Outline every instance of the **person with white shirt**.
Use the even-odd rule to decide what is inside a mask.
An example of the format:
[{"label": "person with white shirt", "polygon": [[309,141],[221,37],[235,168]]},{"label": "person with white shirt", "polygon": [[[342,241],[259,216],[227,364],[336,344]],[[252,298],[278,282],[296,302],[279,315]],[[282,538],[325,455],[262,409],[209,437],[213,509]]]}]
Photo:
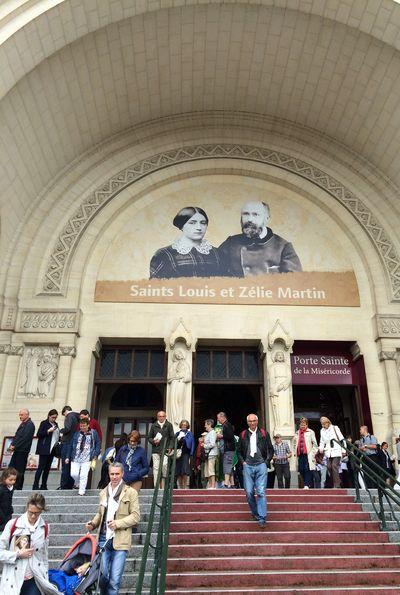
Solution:
[{"label": "person with white shirt", "polygon": [[100,492],[100,502],[98,510],[94,518],[85,525],[88,531],[99,528],[99,547],[103,548],[100,587],[101,595],[118,595],[123,574],[127,555],[131,547],[132,527],[136,526],[140,519],[140,512],[138,492],[123,482],[123,465],[118,462],[110,464],[109,470],[110,484]]},{"label": "person with white shirt", "polygon": [[[174,441],[175,435],[172,423],[167,420],[165,411],[158,411],[157,416],[157,420],[151,425],[148,436],[148,440],[152,446],[153,477],[154,487],[157,480],[161,456],[164,440],[166,441],[167,454],[170,454],[174,445]],[[160,483],[160,488],[163,488],[164,480],[167,473],[167,467],[168,459],[165,455],[162,464],[162,475]]]},{"label": "person with white shirt", "polygon": [[[261,527],[265,527],[267,514],[267,504],[265,491],[267,483],[267,470],[274,455],[274,451],[269,434],[265,430],[258,427],[258,418],[256,414],[248,414],[247,419],[248,429],[241,433],[237,451],[239,461],[243,466],[244,486],[248,503],[253,517]],[[255,497],[255,492],[257,495],[257,501]]]},{"label": "person with white shirt", "polygon": [[325,455],[327,459],[327,467],[329,475],[331,476],[334,488],[341,488],[340,475],[340,467],[342,456],[346,452],[339,442],[345,441],[343,435],[338,426],[333,425],[327,417],[320,417],[321,428],[319,450],[319,451]]}]

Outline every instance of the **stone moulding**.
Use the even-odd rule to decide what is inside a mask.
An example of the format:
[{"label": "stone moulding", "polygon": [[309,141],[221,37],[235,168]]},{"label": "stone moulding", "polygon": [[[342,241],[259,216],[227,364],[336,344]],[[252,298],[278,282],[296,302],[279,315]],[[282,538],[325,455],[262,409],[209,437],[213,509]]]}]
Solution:
[{"label": "stone moulding", "polygon": [[78,310],[49,311],[39,310],[22,311],[19,327],[21,332],[25,331],[34,332],[66,332],[77,333],[79,329],[80,311]]},{"label": "stone moulding", "polygon": [[24,351],[24,346],[22,345],[2,344],[0,346],[0,354],[11,355],[15,355],[22,356]]},{"label": "stone moulding", "polygon": [[62,295],[65,289],[68,266],[76,247],[86,228],[100,210],[125,188],[148,175],[170,166],[192,161],[210,159],[236,159],[252,161],[280,168],[306,179],[325,191],[347,209],[356,219],[365,231],[377,249],[385,268],[390,284],[392,301],[400,301],[400,259],[396,249],[382,225],[358,196],[333,177],[317,167],[293,156],[263,147],[235,144],[202,144],[182,147],[161,153],[142,160],[119,172],[87,197],[76,210],[61,232],[52,250],[44,276],[41,295]]},{"label": "stone moulding", "polygon": [[376,315],[377,337],[380,338],[391,338],[400,339],[400,315]]}]

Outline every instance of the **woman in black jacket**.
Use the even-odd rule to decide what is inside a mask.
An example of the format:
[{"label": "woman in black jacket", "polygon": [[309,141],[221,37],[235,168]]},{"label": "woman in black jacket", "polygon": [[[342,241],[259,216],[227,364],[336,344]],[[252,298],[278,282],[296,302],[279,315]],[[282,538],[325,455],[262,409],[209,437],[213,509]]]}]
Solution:
[{"label": "woman in black jacket", "polygon": [[18,473],[16,469],[10,467],[4,470],[0,478],[0,533],[3,531],[6,524],[12,517],[13,511],[12,500],[14,491],[14,487]]},{"label": "woman in black jacket", "polygon": [[49,473],[52,463],[54,457],[53,452],[54,446],[58,443],[60,434],[58,425],[56,421],[58,416],[57,410],[53,409],[48,412],[47,419],[41,422],[37,433],[37,439],[38,437],[36,452],[39,456],[39,464],[34,479],[33,490],[38,490],[41,477],[41,490],[47,490],[47,482]]}]

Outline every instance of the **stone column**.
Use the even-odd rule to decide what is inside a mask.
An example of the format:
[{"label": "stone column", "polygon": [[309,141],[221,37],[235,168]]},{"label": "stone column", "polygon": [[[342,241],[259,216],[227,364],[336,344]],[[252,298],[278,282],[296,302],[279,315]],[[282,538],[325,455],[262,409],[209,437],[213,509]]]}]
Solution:
[{"label": "stone column", "polygon": [[68,393],[72,360],[76,355],[76,349],[74,345],[68,345],[70,346],[63,345],[58,348],[59,360],[59,364],[55,390],[54,400],[60,403],[68,404]]},{"label": "stone column", "polygon": [[195,346],[192,336],[183,323],[181,318],[175,330],[165,342],[168,355],[166,408],[167,418],[173,425],[175,433],[179,428],[179,424],[182,419],[188,420],[191,425],[192,421],[192,352]]},{"label": "stone column", "polygon": [[[375,319],[377,335],[376,340],[379,360],[384,369],[384,374],[388,401],[389,411],[391,414],[391,426],[394,433],[398,436],[400,433],[400,336],[400,316],[396,315],[376,315]],[[388,435],[388,440],[390,443],[390,438]]]},{"label": "stone column", "polygon": [[2,345],[1,348],[2,355],[5,356],[2,387],[1,388],[1,401],[6,402],[9,407],[12,408],[12,404],[16,390],[17,378],[18,380],[21,360],[21,356],[23,355],[24,349],[23,345],[13,344],[9,344],[7,345]]}]

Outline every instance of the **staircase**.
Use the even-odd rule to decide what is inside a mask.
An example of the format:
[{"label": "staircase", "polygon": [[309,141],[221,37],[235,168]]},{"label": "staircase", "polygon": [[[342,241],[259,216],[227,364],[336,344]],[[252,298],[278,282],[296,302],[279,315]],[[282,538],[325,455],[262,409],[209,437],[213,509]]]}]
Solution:
[{"label": "staircase", "polygon": [[269,490],[268,495],[268,519],[266,528],[260,528],[250,515],[243,491],[235,490],[206,491],[198,490],[180,490],[174,492],[167,572],[167,594],[209,592],[216,594],[260,593],[301,594],[323,593],[360,595],[368,591],[375,595],[400,593],[400,546],[389,542],[389,535],[380,531],[378,522],[358,504],[354,504],[354,496],[343,490]]},{"label": "staircase", "polygon": [[[88,490],[83,498],[79,496],[76,490],[61,491],[57,490],[49,490],[44,493],[48,510],[44,515],[45,520],[49,523],[50,529],[49,568],[57,568],[70,546],[74,544],[78,538],[86,533],[85,523],[93,517],[97,509],[99,501],[99,490]],[[147,521],[153,495],[153,490],[141,490],[140,495],[141,521],[138,526],[137,533],[132,535],[132,547],[127,559],[120,595],[133,595],[136,578],[140,564],[144,539],[147,527]],[[32,494],[31,490],[15,491],[13,502],[16,517],[25,512],[28,496]],[[148,584],[149,575],[145,575],[144,585]],[[150,571],[154,561],[149,560]],[[156,541],[154,536],[151,541]],[[157,522],[155,528],[157,531]]]}]

